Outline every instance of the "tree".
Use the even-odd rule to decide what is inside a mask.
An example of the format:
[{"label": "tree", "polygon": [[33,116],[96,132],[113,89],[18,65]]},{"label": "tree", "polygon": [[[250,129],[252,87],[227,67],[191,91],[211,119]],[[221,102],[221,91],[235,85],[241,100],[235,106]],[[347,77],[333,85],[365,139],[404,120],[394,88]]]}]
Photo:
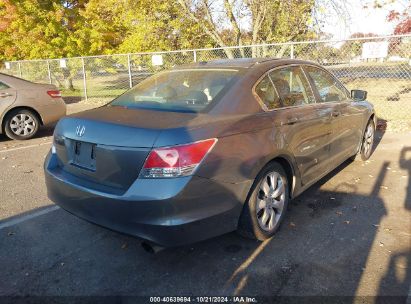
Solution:
[{"label": "tree", "polygon": [[15,52],[15,47],[12,40],[12,36],[4,34],[8,28],[15,18],[16,14],[16,9],[14,5],[7,0],[0,0],[0,46],[2,50],[0,53],[0,62],[7,58],[11,58]]},{"label": "tree", "polygon": [[123,53],[180,49],[190,47],[197,47],[206,45],[210,41],[204,36],[204,32],[199,25],[186,18],[181,13],[177,4],[173,1],[149,0],[131,0],[127,1],[105,0],[90,0],[81,14],[85,21],[86,26],[77,32],[78,36],[88,37],[87,42],[92,53],[111,53],[114,51]]},{"label": "tree", "polygon": [[[80,55],[85,51],[79,47],[78,40],[74,33],[81,20],[79,12],[84,6],[84,1],[70,1],[52,0],[48,1],[36,0],[1,0],[1,6],[5,9],[1,11],[1,17],[6,17],[0,29],[0,48],[5,51],[0,53],[0,60],[5,60],[28,59],[70,57]],[[66,89],[73,89],[72,80],[72,76],[69,70],[62,70],[62,74],[65,80]],[[31,73],[36,73],[36,71],[32,69]]]},{"label": "tree", "polygon": [[180,8],[174,1],[148,0],[73,0],[69,1],[55,0],[46,1],[40,0],[0,0],[0,56],[0,60],[55,58],[105,54],[116,52],[128,52],[170,50],[190,47],[211,46],[210,41],[199,24],[198,25],[181,13]]},{"label": "tree", "polygon": [[[0,61],[6,60],[67,57],[132,52],[138,52],[181,49],[188,48],[237,46],[275,43],[309,39],[316,36],[316,22],[322,7],[331,3],[337,3],[341,0],[260,0],[180,0],[174,1],[152,0],[0,0]],[[225,55],[229,58],[251,56],[283,56],[288,49],[288,45],[277,48],[267,46],[240,48],[240,52],[225,48],[218,56]]]},{"label": "tree", "polygon": [[[48,58],[61,58],[79,56],[110,54],[120,52],[134,52],[168,50],[211,45],[200,26],[182,15],[177,4],[172,1],[151,0],[130,0],[126,1],[106,0],[73,0],[69,1],[55,0],[48,1],[38,0],[0,0],[0,61],[9,60]],[[66,89],[73,89],[72,79],[81,67],[81,63],[70,59],[68,68],[62,68],[58,74],[64,79]],[[101,68],[107,68],[102,60],[97,62],[102,64]],[[36,73],[36,69],[31,69],[30,73]]]},{"label": "tree", "polygon": [[406,7],[404,8],[403,12],[401,12],[393,10],[390,11],[387,17],[387,21],[390,22],[396,22],[397,24],[394,29],[394,34],[396,35],[403,34],[407,34],[411,33],[411,3]]},{"label": "tree", "polygon": [[[377,40],[371,40],[364,39],[360,40],[348,40],[341,46],[340,51],[341,55],[345,58],[351,58],[356,57],[361,55],[363,43],[366,42],[375,41]],[[358,33],[353,33],[349,38],[359,38],[374,37],[378,35],[371,33],[366,33],[356,32]]]},{"label": "tree", "polygon": [[[178,0],[182,10],[192,21],[202,26],[207,36],[211,38],[215,46],[222,47],[229,45],[260,44],[264,44],[276,42],[282,42],[309,37],[312,32],[310,29],[312,11],[314,7],[314,0],[295,0],[291,1],[269,0],[201,0],[197,1],[187,0]],[[269,50],[263,48],[263,53],[258,53],[258,48],[252,47],[252,57],[263,55]],[[226,56],[230,58],[236,57],[232,49],[225,49]],[[227,27],[231,31],[232,35],[228,36],[230,39],[223,35]],[[280,50],[278,55],[282,55],[285,50]],[[245,23],[249,25],[242,26]]]},{"label": "tree", "polygon": [[[52,58],[70,56],[77,56],[82,51],[78,47],[76,40],[73,36],[75,25],[79,22],[78,6],[68,6],[66,1],[62,2],[57,0],[46,1],[36,0],[0,0],[2,6],[6,8],[1,15],[7,15],[6,25],[0,28],[1,34],[0,47],[4,50],[4,54],[0,54],[0,59],[7,59],[11,60],[16,59]],[[6,43],[11,40],[13,44]]]},{"label": "tree", "polygon": [[[393,10],[390,11],[387,17],[388,22],[396,23],[393,34],[398,35],[411,33],[411,3],[407,5],[409,6],[405,6],[402,12]],[[402,38],[395,37],[390,39],[390,45],[389,47],[391,55],[410,57],[411,53],[410,49],[408,44],[404,44]]]}]

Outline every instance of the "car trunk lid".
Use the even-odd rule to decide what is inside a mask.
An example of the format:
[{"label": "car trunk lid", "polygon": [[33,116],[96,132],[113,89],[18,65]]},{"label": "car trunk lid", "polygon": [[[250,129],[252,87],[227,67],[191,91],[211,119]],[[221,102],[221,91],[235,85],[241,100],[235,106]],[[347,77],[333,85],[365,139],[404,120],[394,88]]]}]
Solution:
[{"label": "car trunk lid", "polygon": [[109,118],[89,111],[89,115],[83,114],[62,119],[56,127],[54,143],[58,160],[58,166],[65,174],[69,174],[77,180],[84,180],[88,186],[96,190],[114,193],[125,192],[137,178],[147,156],[160,132],[159,129],[142,128],[130,123],[131,119],[124,113],[116,118],[114,113]]}]

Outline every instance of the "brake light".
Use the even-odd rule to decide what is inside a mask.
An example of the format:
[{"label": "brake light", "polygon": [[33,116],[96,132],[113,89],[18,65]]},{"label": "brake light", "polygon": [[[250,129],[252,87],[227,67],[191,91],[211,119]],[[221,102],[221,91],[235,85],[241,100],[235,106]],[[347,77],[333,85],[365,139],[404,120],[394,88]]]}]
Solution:
[{"label": "brake light", "polygon": [[59,98],[63,95],[61,95],[61,91],[57,90],[48,90],[47,93],[50,97],[55,98]]},{"label": "brake light", "polygon": [[205,157],[211,150],[217,141],[218,139],[214,138],[187,144],[175,146],[153,149],[148,156],[143,167],[143,169],[140,176],[144,178],[168,178],[173,177],[188,176],[193,174],[195,170]]}]

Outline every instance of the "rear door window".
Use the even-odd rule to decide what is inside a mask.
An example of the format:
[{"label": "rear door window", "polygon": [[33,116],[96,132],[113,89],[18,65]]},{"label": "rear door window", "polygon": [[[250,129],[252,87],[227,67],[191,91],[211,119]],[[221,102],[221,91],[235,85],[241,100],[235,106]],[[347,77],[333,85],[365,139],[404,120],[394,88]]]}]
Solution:
[{"label": "rear door window", "polygon": [[342,101],[347,100],[348,96],[348,92],[337,80],[333,75],[319,68],[311,66],[306,66],[305,69],[311,78],[315,85],[318,92],[320,98],[320,102],[338,102]]},{"label": "rear door window", "polygon": [[257,94],[268,110],[294,106],[299,106],[307,104],[315,103],[315,98],[305,74],[299,66],[290,66],[283,68],[274,70],[270,72],[259,82],[255,88],[255,93]]},{"label": "rear door window", "polygon": [[278,95],[269,76],[267,74],[257,85],[255,88],[255,92],[268,110],[279,108],[282,106],[279,100]]},{"label": "rear door window", "polygon": [[292,66],[288,67],[274,70],[269,73],[271,79],[278,97],[279,102],[282,107],[299,106],[307,104],[315,103],[315,99],[313,93],[305,76],[302,70],[299,66]]}]

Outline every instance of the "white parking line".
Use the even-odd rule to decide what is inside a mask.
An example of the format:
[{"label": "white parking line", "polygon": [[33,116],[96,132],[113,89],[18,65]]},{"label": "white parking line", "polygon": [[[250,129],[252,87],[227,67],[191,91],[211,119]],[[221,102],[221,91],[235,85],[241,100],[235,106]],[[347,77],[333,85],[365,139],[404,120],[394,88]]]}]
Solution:
[{"label": "white parking line", "polygon": [[30,148],[37,147],[44,145],[50,144],[53,142],[51,141],[47,142],[44,142],[39,144],[35,144],[27,146],[25,146],[14,148],[1,150],[0,153],[5,153],[19,150],[26,149]]},{"label": "white parking line", "polygon": [[60,207],[54,205],[33,213],[9,220],[7,220],[3,222],[0,221],[0,230],[19,224],[23,222],[37,217],[60,209]]}]

